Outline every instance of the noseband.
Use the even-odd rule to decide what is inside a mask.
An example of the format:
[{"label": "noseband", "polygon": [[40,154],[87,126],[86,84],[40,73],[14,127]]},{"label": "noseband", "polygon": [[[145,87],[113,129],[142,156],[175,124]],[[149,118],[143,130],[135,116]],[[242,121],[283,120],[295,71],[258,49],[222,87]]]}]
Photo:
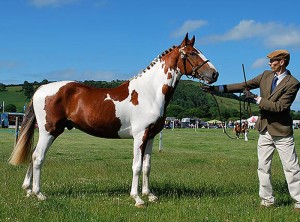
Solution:
[{"label": "noseband", "polygon": [[195,78],[197,77],[197,70],[199,69],[207,63],[210,61],[208,60],[204,61],[202,64],[198,65],[196,65],[196,62],[191,58],[189,56],[190,53],[187,53],[185,52],[181,49],[179,49],[179,51],[181,55],[181,57],[183,61],[184,69],[185,73],[183,73],[187,76],[188,76],[187,74],[186,65],[187,61],[192,67],[192,77]]}]

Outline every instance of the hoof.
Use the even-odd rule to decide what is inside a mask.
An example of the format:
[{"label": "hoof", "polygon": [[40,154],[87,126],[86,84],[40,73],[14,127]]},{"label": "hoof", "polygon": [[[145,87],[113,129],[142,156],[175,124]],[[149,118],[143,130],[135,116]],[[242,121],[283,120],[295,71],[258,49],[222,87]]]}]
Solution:
[{"label": "hoof", "polygon": [[145,206],[145,204],[143,200],[137,195],[131,195],[131,196],[135,201],[135,207],[140,208],[144,208]]},{"label": "hoof", "polygon": [[158,198],[156,196],[152,195],[147,198],[149,198],[149,202],[155,203],[158,202]]},{"label": "hoof", "polygon": [[42,201],[46,200],[46,196],[44,195],[40,192],[37,194],[36,195],[37,199],[41,201]]},{"label": "hoof", "polygon": [[146,208],[146,205],[144,204],[135,204],[135,207],[140,208]]},{"label": "hoof", "polygon": [[153,203],[158,202],[158,197],[157,197],[152,193],[147,193],[149,194],[144,194],[144,196],[147,196],[150,203],[151,202]]},{"label": "hoof", "polygon": [[28,198],[33,195],[33,192],[30,190],[26,190],[26,197]]}]

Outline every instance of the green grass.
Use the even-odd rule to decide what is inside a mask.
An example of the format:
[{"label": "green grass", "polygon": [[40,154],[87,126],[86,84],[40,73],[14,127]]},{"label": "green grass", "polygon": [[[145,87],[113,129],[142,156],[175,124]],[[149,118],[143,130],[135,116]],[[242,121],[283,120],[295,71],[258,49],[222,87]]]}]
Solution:
[{"label": "green grass", "polygon": [[[159,203],[148,203],[146,208],[140,209],[134,207],[134,202],[129,196],[131,183],[132,145],[132,140],[111,140],[92,137],[77,130],[67,131],[55,141],[47,155],[42,174],[42,191],[49,198],[45,201],[38,201],[34,198],[26,198],[25,193],[21,188],[27,166],[12,167],[7,162],[13,146],[14,134],[11,130],[0,130],[0,173],[2,182],[0,186],[0,221],[170,221],[300,221],[300,214],[293,212],[293,201],[289,196],[278,154],[274,156],[273,171],[273,182],[275,194],[278,201],[278,206],[272,209],[259,209],[258,182],[256,171],[257,165],[256,145],[258,133],[251,129],[248,143],[242,140],[230,139],[219,129],[199,129],[196,133],[193,129],[163,130],[163,153],[158,153],[158,137],[155,141],[152,158],[151,187],[153,191],[159,198]],[[300,130],[295,132],[296,141],[300,141]]]}]

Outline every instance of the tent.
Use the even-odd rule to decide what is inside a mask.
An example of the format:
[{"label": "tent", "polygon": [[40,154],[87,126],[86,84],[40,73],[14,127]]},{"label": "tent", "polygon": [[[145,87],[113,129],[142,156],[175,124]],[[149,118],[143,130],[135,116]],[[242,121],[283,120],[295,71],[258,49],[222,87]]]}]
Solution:
[{"label": "tent", "polygon": [[252,116],[246,120],[248,121],[248,126],[254,128],[256,122],[258,118],[258,116]]},{"label": "tent", "polygon": [[256,123],[256,122],[258,118],[258,116],[251,116],[251,117],[247,119],[248,123]]},{"label": "tent", "polygon": [[220,120],[214,119],[212,120],[207,121],[207,123],[212,124],[221,124],[222,122]]}]

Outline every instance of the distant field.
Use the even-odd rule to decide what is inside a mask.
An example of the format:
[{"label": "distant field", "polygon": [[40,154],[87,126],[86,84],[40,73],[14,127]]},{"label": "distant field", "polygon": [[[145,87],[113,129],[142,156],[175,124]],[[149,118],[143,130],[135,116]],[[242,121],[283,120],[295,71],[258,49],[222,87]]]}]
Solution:
[{"label": "distant field", "polygon": [[[134,202],[129,196],[131,183],[132,145],[132,140],[111,140],[92,137],[77,130],[67,131],[55,141],[47,155],[42,174],[42,190],[48,197],[47,201],[40,202],[33,198],[26,198],[25,193],[21,188],[27,166],[12,167],[7,162],[13,146],[14,136],[13,131],[0,129],[0,174],[2,178],[0,188],[0,221],[131,221],[253,221],[300,221],[300,214],[293,212],[293,202],[290,198],[287,189],[278,155],[276,153],[273,165],[273,181],[275,193],[278,201],[278,207],[271,209],[259,209],[256,148],[257,132],[251,129],[248,143],[242,140],[230,139],[219,129],[200,129],[196,131],[189,129],[163,130],[163,153],[158,153],[158,140],[156,137],[152,159],[151,185],[153,192],[160,198],[158,203],[149,203],[145,209],[138,209],[134,207]],[[300,140],[300,130],[296,130],[295,137],[298,145]],[[298,154],[300,154],[300,147],[297,146]]]},{"label": "distant field", "polygon": [[5,105],[12,104],[16,105],[17,109],[17,112],[23,112],[23,108],[26,102],[26,98],[21,90],[23,88],[20,86],[14,86],[12,87],[6,87],[7,91],[1,92],[0,93],[0,102],[5,101]]}]

